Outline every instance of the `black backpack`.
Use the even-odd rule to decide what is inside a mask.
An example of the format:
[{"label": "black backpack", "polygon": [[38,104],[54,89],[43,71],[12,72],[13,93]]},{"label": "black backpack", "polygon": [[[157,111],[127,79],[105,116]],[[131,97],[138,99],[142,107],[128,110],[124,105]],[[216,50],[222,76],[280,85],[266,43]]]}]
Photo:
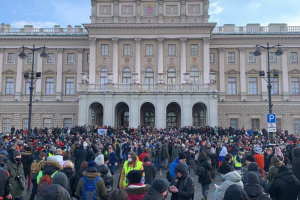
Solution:
[{"label": "black backpack", "polygon": [[251,200],[268,200],[266,199],[271,200],[271,198],[269,198],[267,194],[264,192],[259,195],[258,196],[254,195],[249,195]]},{"label": "black backpack", "polygon": [[166,174],[166,177],[169,182],[171,182],[172,181],[170,173],[170,172],[169,170]]},{"label": "black backpack", "polygon": [[204,167],[203,166],[204,161],[202,164],[197,167],[195,174],[200,177],[204,177],[206,173],[206,171]]}]

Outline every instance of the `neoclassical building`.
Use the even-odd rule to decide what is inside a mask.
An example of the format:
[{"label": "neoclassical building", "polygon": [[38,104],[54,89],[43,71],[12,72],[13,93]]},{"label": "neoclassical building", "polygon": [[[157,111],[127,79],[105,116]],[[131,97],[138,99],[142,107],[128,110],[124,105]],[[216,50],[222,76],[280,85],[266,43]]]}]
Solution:
[{"label": "neoclassical building", "polygon": [[22,28],[14,28],[2,23],[0,32],[0,107],[1,131],[8,132],[13,124],[17,128],[27,128],[28,117],[29,84],[23,77],[25,72],[31,72],[32,54],[27,51],[27,59],[21,60],[18,56],[22,46],[31,47],[33,44],[38,47],[47,46],[48,59],[42,60],[39,56],[40,52],[36,52],[34,62],[35,72],[42,72],[42,77],[34,85],[32,127],[68,126],[89,124],[137,127],[140,123],[158,127],[191,125],[199,127],[203,125],[260,129],[267,126],[268,101],[267,84],[259,75],[260,70],[267,70],[267,52],[262,50],[262,55],[258,58],[253,56],[257,44],[264,45],[268,42],[272,45],[280,43],[284,54],[280,57],[275,56],[276,49],[272,49],[270,53],[271,72],[278,71],[279,77],[272,79],[273,112],[277,114],[277,129],[300,133],[300,97],[299,92],[300,64],[298,58],[300,50],[300,27],[292,27],[285,24],[271,24],[264,26],[257,24],[247,24],[244,28],[230,24],[219,27],[209,21],[209,0],[91,0],[91,23],[73,27],[35,28],[29,25]]}]

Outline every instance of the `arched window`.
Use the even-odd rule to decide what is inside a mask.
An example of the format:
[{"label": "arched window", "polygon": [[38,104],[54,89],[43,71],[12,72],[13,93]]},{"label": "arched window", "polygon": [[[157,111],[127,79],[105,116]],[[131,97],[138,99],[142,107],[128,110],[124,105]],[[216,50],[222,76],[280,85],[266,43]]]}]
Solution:
[{"label": "arched window", "polygon": [[167,124],[168,128],[170,126],[177,126],[177,116],[175,112],[173,111],[171,111],[167,113]]},{"label": "arched window", "polygon": [[100,70],[100,82],[101,84],[105,84],[108,83],[107,74],[109,72],[108,68],[104,67]]},{"label": "arched window", "polygon": [[128,127],[129,125],[129,111],[124,111],[123,113],[122,111],[121,118],[121,126]]},{"label": "arched window", "polygon": [[127,67],[123,69],[122,76],[122,83],[125,84],[130,84],[131,82],[131,72],[130,68]]},{"label": "arched window", "polygon": [[144,124],[146,124],[146,125],[154,127],[155,121],[155,117],[153,112],[149,110],[147,110],[144,114]]},{"label": "arched window", "polygon": [[167,83],[176,83],[176,69],[174,68],[169,68],[167,72]]},{"label": "arched window", "polygon": [[194,67],[194,69],[193,67],[190,71],[190,83],[195,84],[199,84],[200,81],[199,80],[200,76],[199,69]]},{"label": "arched window", "polygon": [[193,126],[199,127],[204,126],[205,126],[205,111],[201,106],[195,105],[193,108]]}]

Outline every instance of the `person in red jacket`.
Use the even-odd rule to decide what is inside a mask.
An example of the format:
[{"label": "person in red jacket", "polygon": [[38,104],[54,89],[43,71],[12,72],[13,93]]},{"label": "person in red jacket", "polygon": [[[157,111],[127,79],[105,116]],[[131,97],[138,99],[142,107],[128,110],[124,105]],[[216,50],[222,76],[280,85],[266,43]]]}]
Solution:
[{"label": "person in red jacket", "polygon": [[264,156],[262,154],[262,148],[257,146],[258,147],[256,147],[253,149],[255,153],[254,157],[255,159],[255,161],[258,165],[262,172],[263,179],[265,177],[264,170]]},{"label": "person in red jacket", "polygon": [[131,170],[127,175],[128,187],[123,190],[127,193],[129,200],[142,200],[147,193],[149,188],[150,188],[150,185],[146,184],[146,185],[141,181],[143,173],[143,171],[139,170]]},{"label": "person in red jacket", "polygon": [[150,157],[148,153],[147,154],[147,150],[146,147],[143,151],[143,153],[141,153],[139,157],[139,161],[144,162],[144,158],[147,156],[148,157]]}]

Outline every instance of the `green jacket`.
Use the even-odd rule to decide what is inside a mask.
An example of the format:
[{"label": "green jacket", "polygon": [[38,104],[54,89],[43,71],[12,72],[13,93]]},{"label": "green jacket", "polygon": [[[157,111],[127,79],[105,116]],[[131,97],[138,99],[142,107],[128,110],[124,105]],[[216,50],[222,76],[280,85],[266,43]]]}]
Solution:
[{"label": "green jacket", "polygon": [[268,181],[268,188],[270,188],[270,187],[274,181],[277,174],[278,170],[282,164],[280,162],[276,162],[275,161],[274,166],[270,167],[268,174],[267,174],[266,178]]},{"label": "green jacket", "polygon": [[[100,200],[105,198],[107,194],[107,193],[106,189],[105,184],[102,178],[97,182],[96,188],[98,195],[97,200]],[[76,197],[77,197],[81,200],[83,199],[82,194],[83,189],[84,190],[84,182],[83,178],[81,178],[78,183],[78,185],[76,191]],[[100,173],[84,172],[83,171],[83,176],[87,177],[88,180],[93,180],[100,176]]]},{"label": "green jacket", "polygon": [[[21,163],[20,162],[19,167],[16,163],[9,161],[4,168],[6,170],[10,173],[9,182],[10,185],[11,183],[11,189],[10,193],[11,193],[13,199],[18,198],[23,196],[23,191],[22,191],[19,183],[18,180],[14,179],[18,176],[22,176],[25,181],[24,175],[23,164]],[[9,164],[9,168],[8,166]]]}]

